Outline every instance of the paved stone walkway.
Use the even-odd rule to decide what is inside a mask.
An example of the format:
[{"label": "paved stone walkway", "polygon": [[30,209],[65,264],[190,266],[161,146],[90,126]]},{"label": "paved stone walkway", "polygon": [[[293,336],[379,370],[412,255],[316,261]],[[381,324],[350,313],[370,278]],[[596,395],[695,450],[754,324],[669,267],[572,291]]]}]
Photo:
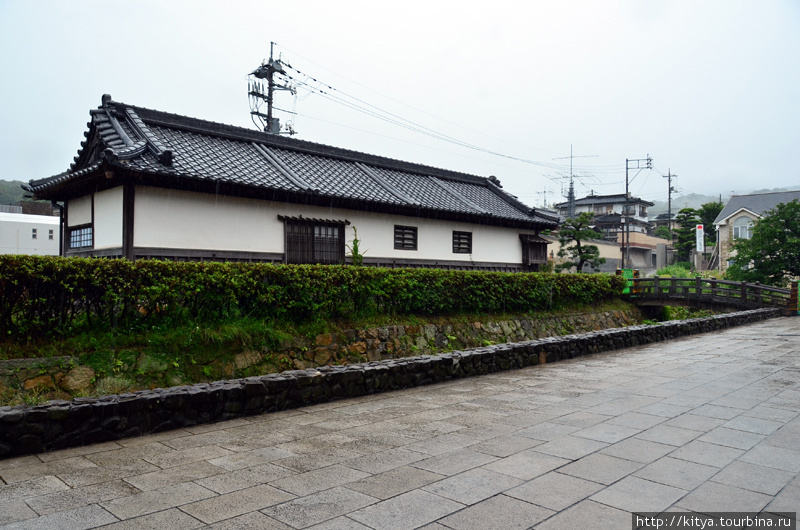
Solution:
[{"label": "paved stone walkway", "polygon": [[734,329],[548,365],[159,434],[33,456],[0,461],[0,528],[107,528],[394,529],[631,528],[631,511],[799,511],[800,499],[800,318],[782,318]]}]

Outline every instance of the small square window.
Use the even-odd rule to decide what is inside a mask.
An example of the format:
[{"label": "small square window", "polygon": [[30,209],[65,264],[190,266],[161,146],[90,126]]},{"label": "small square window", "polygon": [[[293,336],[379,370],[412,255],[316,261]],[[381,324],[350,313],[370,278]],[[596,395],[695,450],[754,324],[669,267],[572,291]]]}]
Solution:
[{"label": "small square window", "polygon": [[32,230],[32,239],[37,239],[37,230],[38,229],[34,228]]},{"label": "small square window", "polygon": [[394,248],[400,250],[410,250],[417,251],[418,231],[417,227],[395,225],[394,230]]},{"label": "small square window", "polygon": [[54,231],[53,229],[49,229],[48,238],[49,240],[53,240],[54,238]]},{"label": "small square window", "polygon": [[472,232],[453,231],[453,253],[472,254]]}]

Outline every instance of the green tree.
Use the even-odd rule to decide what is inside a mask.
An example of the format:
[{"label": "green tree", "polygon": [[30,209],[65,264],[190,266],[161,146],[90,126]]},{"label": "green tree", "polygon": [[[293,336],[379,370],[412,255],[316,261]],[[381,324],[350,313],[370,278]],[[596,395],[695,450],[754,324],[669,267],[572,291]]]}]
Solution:
[{"label": "green tree", "polygon": [[583,267],[588,264],[591,268],[596,268],[605,262],[605,258],[599,257],[599,248],[595,245],[588,245],[584,243],[585,240],[602,238],[601,234],[592,229],[594,215],[589,212],[582,212],[575,218],[568,218],[564,224],[559,228],[559,237],[560,249],[558,253],[558,257],[568,257],[569,260],[556,266],[556,271],[561,271],[575,267],[578,273],[583,272]]},{"label": "green tree", "polygon": [[690,208],[684,208],[679,211],[675,220],[680,227],[672,231],[676,237],[675,247],[678,255],[678,261],[689,261],[691,252],[696,244],[696,226],[699,221],[697,210]]},{"label": "green tree", "polygon": [[757,282],[778,286],[785,286],[791,278],[800,276],[800,202],[796,199],[788,203],[782,203],[766,213],[764,217],[756,221],[752,229],[752,237],[748,239],[739,239],[734,242],[733,249],[737,252],[732,265],[728,270],[728,277],[735,280]]},{"label": "green tree", "polygon": [[657,227],[654,233],[655,237],[656,237],[668,240],[672,239],[670,238],[671,234],[669,228],[666,226],[660,226],[658,227]]},{"label": "green tree", "polygon": [[717,217],[724,207],[724,203],[718,201],[711,202],[702,204],[700,208],[696,210],[697,215],[704,227],[705,240],[706,246],[712,245],[716,244],[715,237],[714,221]]}]

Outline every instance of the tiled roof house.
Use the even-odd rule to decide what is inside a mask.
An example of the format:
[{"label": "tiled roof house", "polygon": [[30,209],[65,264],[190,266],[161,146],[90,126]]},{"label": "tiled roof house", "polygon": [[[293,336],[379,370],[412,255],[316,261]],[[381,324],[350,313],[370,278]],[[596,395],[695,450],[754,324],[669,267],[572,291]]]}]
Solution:
[{"label": "tiled roof house", "polygon": [[732,245],[736,239],[749,239],[752,235],[751,229],[755,221],[761,218],[770,210],[782,203],[788,203],[794,200],[800,200],[800,191],[777,192],[745,195],[733,195],[729,200],[715,220],[714,225],[717,231],[719,256],[719,262],[716,255],[713,259],[722,273],[727,269],[735,255]]},{"label": "tiled roof house", "polygon": [[302,263],[347,263],[347,250],[356,229],[365,264],[503,270],[531,270],[547,260],[546,241],[537,236],[541,230],[556,228],[556,218],[528,207],[502,189],[498,180],[460,173],[118,103],[105,94],[100,107],[92,111],[86,138],[68,172],[31,182],[25,186],[36,198],[64,202],[65,255],[188,260],[224,260]]}]

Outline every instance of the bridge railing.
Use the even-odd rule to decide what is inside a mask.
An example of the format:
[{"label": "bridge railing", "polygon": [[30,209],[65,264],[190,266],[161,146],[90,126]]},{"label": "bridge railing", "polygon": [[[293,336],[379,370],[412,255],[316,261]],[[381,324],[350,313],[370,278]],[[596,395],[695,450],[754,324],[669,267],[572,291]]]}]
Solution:
[{"label": "bridge railing", "polygon": [[639,300],[656,299],[667,299],[684,301],[690,303],[706,303],[728,305],[743,307],[774,307],[789,308],[792,304],[792,290],[763,285],[710,278],[661,278],[657,276],[650,278],[634,278],[630,280],[630,298]]}]

